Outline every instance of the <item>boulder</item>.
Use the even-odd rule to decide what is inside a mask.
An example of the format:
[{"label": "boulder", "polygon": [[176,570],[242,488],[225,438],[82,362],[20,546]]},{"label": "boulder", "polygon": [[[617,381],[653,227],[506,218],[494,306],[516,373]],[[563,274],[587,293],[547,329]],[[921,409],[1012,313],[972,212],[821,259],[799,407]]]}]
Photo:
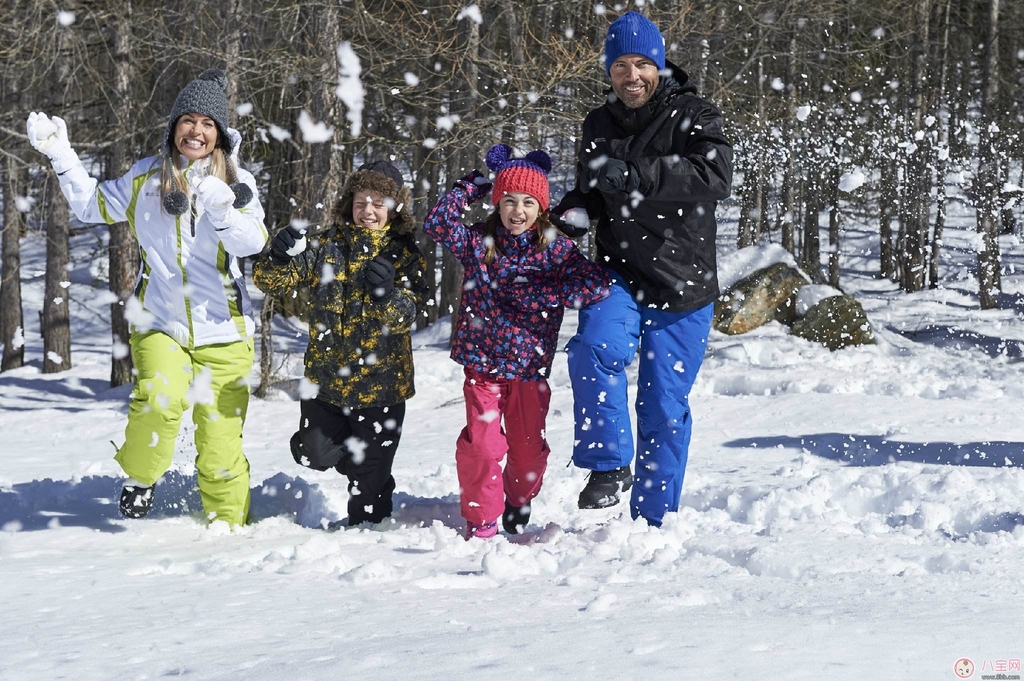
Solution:
[{"label": "boulder", "polygon": [[875,343],[872,327],[860,303],[853,297],[845,295],[824,298],[808,310],[806,314],[792,325],[792,334],[814,342],[821,343],[833,351],[846,347]]},{"label": "boulder", "polygon": [[733,335],[745,333],[774,319],[789,325],[796,319],[796,292],[809,282],[800,272],[781,262],[755,272],[737,282],[715,302],[714,328],[722,333]]}]

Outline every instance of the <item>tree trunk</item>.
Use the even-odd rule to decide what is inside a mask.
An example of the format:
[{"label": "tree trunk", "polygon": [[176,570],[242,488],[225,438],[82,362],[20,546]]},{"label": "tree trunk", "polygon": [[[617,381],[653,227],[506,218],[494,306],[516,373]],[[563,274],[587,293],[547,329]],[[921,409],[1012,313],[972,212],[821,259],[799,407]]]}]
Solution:
[{"label": "tree trunk", "polygon": [[4,215],[2,237],[2,279],[0,283],[0,340],[4,347],[0,372],[21,367],[24,362],[24,326],[20,274],[20,237],[23,219],[15,201],[24,185],[19,182],[21,172],[16,163],[14,155],[6,156],[4,172],[0,176],[3,185],[4,201]]},{"label": "tree trunk", "polygon": [[914,137],[917,149],[909,155],[906,168],[905,185],[907,189],[904,205],[906,219],[900,251],[900,287],[907,292],[921,291],[925,285],[925,261],[930,199],[930,147],[928,135],[918,136],[924,132],[924,121],[927,111],[927,65],[931,0],[919,0],[917,5],[916,28],[911,50],[913,55],[911,81],[910,126],[908,132]]},{"label": "tree trunk", "polygon": [[794,143],[795,127],[791,122],[797,105],[797,89],[795,82],[797,71],[796,55],[797,51],[795,32],[790,38],[786,72],[787,84],[788,117],[785,123],[786,156],[784,166],[781,192],[782,196],[782,211],[779,219],[782,245],[788,252],[796,256],[795,228],[796,212],[795,189],[796,176],[795,165],[796,147]]},{"label": "tree trunk", "polygon": [[879,237],[880,241],[880,265],[879,278],[894,279],[896,272],[896,260],[894,247],[892,223],[897,202],[898,170],[897,160],[888,158],[883,161],[881,172],[881,188],[879,196],[879,205],[880,227]]},{"label": "tree trunk", "polygon": [[828,269],[828,279],[829,285],[838,289],[840,285],[840,236],[842,224],[842,217],[839,207],[839,186],[840,177],[838,169],[831,179],[831,187],[830,196],[831,204],[829,216],[829,244]]},{"label": "tree trunk", "polygon": [[336,50],[342,39],[342,33],[337,3],[329,3],[312,11],[310,42],[319,51],[312,56],[318,66],[318,70],[309,82],[309,114],[316,122],[323,122],[335,130],[333,138],[325,142],[305,145],[304,152],[306,160],[305,185],[302,190],[301,215],[309,219],[312,225],[320,224],[327,225],[341,190],[341,179],[347,176],[350,169],[342,167],[344,160],[335,149],[335,145],[347,136],[339,121],[339,100],[335,93],[338,67]]},{"label": "tree trunk", "polygon": [[[439,194],[438,179],[440,165],[433,153],[420,144],[414,150],[414,163],[413,202],[416,224],[422,226],[434,199]],[[437,260],[437,244],[426,236],[421,227],[417,232],[417,241],[426,261],[425,279],[429,291],[426,309],[418,321],[418,327],[423,328],[437,321],[439,314],[439,307],[437,303],[437,295],[438,283],[436,274]]]},{"label": "tree trunk", "polygon": [[[122,222],[110,225],[108,251],[109,262],[108,283],[109,289],[118,299],[110,305],[111,317],[112,347],[110,385],[114,387],[133,382],[133,365],[129,347],[130,326],[125,315],[127,301],[133,294],[139,270],[139,247],[129,223]],[[131,13],[132,3],[127,1],[121,4],[122,10],[115,15],[113,48],[115,105],[112,111],[112,129],[117,130],[131,130],[133,125],[131,106],[132,100],[130,89],[135,69],[132,57]],[[108,171],[111,176],[122,176],[131,167],[131,137],[127,135],[114,135]]]},{"label": "tree trunk", "polygon": [[981,242],[978,254],[979,301],[981,309],[991,309],[997,307],[997,294],[1001,290],[999,245],[997,240],[998,220],[998,210],[997,201],[999,190],[997,175],[997,154],[993,147],[994,142],[991,128],[997,117],[994,108],[998,100],[998,25],[1000,0],[989,0],[988,37],[984,44],[981,104],[981,119],[979,128],[978,169],[975,185],[975,192],[977,196],[977,229]]},{"label": "tree trunk", "polygon": [[822,279],[820,261],[820,238],[819,225],[820,199],[818,195],[820,188],[818,178],[813,174],[808,178],[804,193],[804,219],[802,261],[805,269],[815,283],[820,283]]},{"label": "tree trunk", "polygon": [[228,106],[229,121],[234,124],[237,118],[238,94],[239,89],[238,85],[242,63],[241,56],[241,41],[245,19],[242,11],[245,4],[244,0],[228,0],[224,4],[225,17],[227,29],[223,47],[223,51],[226,68],[227,82],[226,95]]},{"label": "tree trunk", "polygon": [[273,323],[275,302],[272,295],[268,294],[264,296],[259,318],[260,350],[260,382],[253,392],[254,397],[262,399],[267,396],[273,371]]},{"label": "tree trunk", "polygon": [[45,202],[48,210],[45,285],[45,290],[42,314],[43,356],[43,373],[57,373],[72,367],[69,305],[70,306],[68,271],[69,258],[69,207],[58,186],[56,176],[49,172],[46,182]]},{"label": "tree trunk", "polygon": [[945,122],[940,118],[938,122],[940,127],[939,148],[936,158],[936,214],[931,242],[928,282],[931,289],[937,289],[940,275],[939,270],[941,250],[947,205],[946,188],[946,170],[950,141],[951,108],[947,99],[947,89],[946,82],[949,75],[949,51],[950,17],[952,0],[946,0],[943,15],[943,34],[939,57],[938,110],[945,109],[948,113]]}]

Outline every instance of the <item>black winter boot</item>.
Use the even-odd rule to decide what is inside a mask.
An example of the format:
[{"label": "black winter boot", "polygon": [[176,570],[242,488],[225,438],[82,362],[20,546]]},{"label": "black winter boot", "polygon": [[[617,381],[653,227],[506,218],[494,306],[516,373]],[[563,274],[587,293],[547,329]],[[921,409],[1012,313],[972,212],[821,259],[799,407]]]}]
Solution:
[{"label": "black winter boot", "polygon": [[610,507],[619,503],[621,493],[630,489],[633,483],[631,471],[629,465],[607,471],[592,471],[585,487],[579,495],[578,504],[579,509],[594,509]]},{"label": "black winter boot", "polygon": [[528,523],[530,518],[531,508],[529,504],[519,507],[512,506],[506,499],[505,504],[505,509],[501,519],[504,530],[509,534],[518,534]]},{"label": "black winter boot", "polygon": [[119,504],[119,509],[122,516],[126,518],[137,519],[145,517],[151,511],[155,495],[155,486],[145,487],[133,480],[128,480],[122,489]]}]

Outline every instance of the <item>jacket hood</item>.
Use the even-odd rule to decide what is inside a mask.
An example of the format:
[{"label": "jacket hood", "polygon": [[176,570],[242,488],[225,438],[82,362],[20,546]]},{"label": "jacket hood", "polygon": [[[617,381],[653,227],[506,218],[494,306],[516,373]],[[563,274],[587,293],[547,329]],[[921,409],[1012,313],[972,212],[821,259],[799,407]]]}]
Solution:
[{"label": "jacket hood", "polygon": [[393,199],[396,203],[395,207],[389,211],[390,217],[390,230],[397,234],[412,234],[415,229],[415,219],[412,213],[411,193],[407,187],[398,185],[390,178],[381,172],[366,170],[352,172],[342,189],[341,198],[335,205],[332,221],[337,225],[351,224],[352,220],[352,213],[355,193],[360,190],[375,191]]},{"label": "jacket hood", "polygon": [[681,68],[670,61],[666,60],[666,70],[671,71],[670,75],[662,75],[658,90],[663,84],[667,91],[675,91],[679,94],[687,93],[692,94],[697,94],[697,87],[690,79],[687,73]]}]

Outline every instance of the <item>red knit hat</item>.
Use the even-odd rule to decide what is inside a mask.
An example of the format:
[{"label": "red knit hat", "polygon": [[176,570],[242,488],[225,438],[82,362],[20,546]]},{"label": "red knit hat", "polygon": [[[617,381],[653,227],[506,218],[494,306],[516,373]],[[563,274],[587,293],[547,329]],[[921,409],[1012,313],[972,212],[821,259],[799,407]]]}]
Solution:
[{"label": "red knit hat", "polygon": [[542,212],[548,209],[550,202],[550,193],[547,175],[551,168],[550,158],[547,153],[541,150],[532,151],[523,158],[513,158],[513,149],[505,144],[496,144],[488,150],[486,158],[487,167],[497,174],[493,184],[492,201],[496,206],[505,194],[513,192],[521,192],[529,194],[538,200]]}]

